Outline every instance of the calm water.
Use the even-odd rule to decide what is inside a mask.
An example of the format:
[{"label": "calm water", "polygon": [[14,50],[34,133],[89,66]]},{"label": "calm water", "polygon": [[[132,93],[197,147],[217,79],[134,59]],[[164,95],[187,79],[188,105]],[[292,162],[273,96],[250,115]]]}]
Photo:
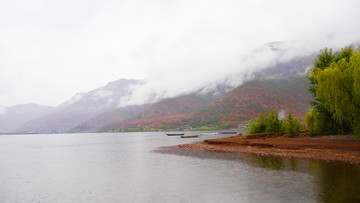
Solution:
[{"label": "calm water", "polygon": [[360,166],[341,163],[314,161],[242,154],[236,153],[220,153],[197,150],[178,149],[163,147],[186,143],[199,141],[205,138],[219,137],[221,135],[190,139],[182,139],[178,137],[169,137],[162,133],[116,133],[112,134],[74,134],[52,135],[14,135],[0,136],[0,202],[360,202]]}]

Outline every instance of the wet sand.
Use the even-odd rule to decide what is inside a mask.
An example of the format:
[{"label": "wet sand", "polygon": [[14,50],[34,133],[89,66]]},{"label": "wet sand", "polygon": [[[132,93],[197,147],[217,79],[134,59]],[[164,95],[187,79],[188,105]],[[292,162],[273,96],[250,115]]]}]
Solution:
[{"label": "wet sand", "polygon": [[317,159],[329,161],[342,161],[356,164],[360,164],[360,140],[317,138],[278,138],[256,139],[251,139],[243,138],[246,136],[232,136],[232,137],[217,139],[212,139],[204,140],[204,142],[189,144],[178,145],[179,148],[186,148],[224,152],[240,152],[265,155],[270,155],[302,158]]}]

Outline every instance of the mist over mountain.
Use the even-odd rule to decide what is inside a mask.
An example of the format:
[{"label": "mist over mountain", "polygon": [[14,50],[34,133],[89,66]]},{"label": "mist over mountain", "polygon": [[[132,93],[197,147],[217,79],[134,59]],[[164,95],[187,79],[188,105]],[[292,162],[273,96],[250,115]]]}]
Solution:
[{"label": "mist over mountain", "polygon": [[[165,99],[147,106],[138,106],[141,110],[138,115],[131,118],[124,119],[120,113],[123,110],[114,110],[110,113],[106,112],[100,115],[92,117],[90,122],[86,122],[75,128],[75,130],[97,130],[105,131],[113,129],[148,127],[159,128],[166,125],[174,127],[194,123],[207,125],[214,124],[212,121],[199,121],[199,116],[208,118],[217,117],[215,122],[231,122],[235,126],[237,122],[242,122],[257,116],[258,113],[267,111],[271,108],[277,109],[282,108],[292,112],[296,116],[302,118],[309,107],[308,102],[310,99],[310,95],[307,91],[307,86],[308,82],[306,77],[315,59],[315,55],[303,57],[297,57],[285,63],[278,63],[270,65],[262,70],[244,76],[244,81],[248,81],[234,89],[227,81],[228,77],[224,79],[221,85],[217,83],[211,83],[195,92]],[[231,98],[232,101],[236,101],[238,106],[244,106],[243,102],[249,103],[253,100],[254,105],[261,106],[260,102],[267,102],[272,105],[264,106],[260,109],[244,108],[242,114],[246,115],[242,117],[236,108],[230,106],[227,98]],[[256,93],[261,95],[266,93],[271,95],[272,99],[276,99],[277,103],[270,101],[256,99],[256,94],[245,98],[241,95],[238,95],[235,90],[241,87],[241,91],[250,91],[251,88],[257,89]],[[221,110],[214,108],[216,101],[228,107]],[[280,86],[286,86],[290,88],[280,91]],[[293,80],[285,79],[294,75],[298,75]],[[205,109],[212,113],[202,115]],[[292,98],[292,103],[287,103],[288,99],[287,97]],[[111,118],[117,114],[118,119],[112,120]],[[261,88],[274,88],[261,91]],[[237,115],[233,118],[229,118],[230,115]],[[81,128],[84,124],[88,128]],[[229,109],[235,112],[230,113]],[[103,125],[93,125],[100,123]],[[284,102],[279,100],[284,99]],[[227,109],[227,111],[222,110]]]},{"label": "mist over mountain", "polygon": [[[172,98],[166,98],[152,104],[148,104],[142,105],[121,107],[117,109],[97,115],[81,124],[72,130],[78,131],[84,130],[88,131],[94,130],[107,131],[113,129],[117,129],[125,127],[133,128],[136,127],[145,127],[149,126],[159,128],[167,124],[174,125],[174,122],[179,125],[181,124],[180,119],[187,116],[201,108],[205,107],[212,102],[220,98],[233,88],[223,85],[218,85],[215,87],[211,87],[211,91],[205,87],[200,89],[193,93],[180,95]],[[138,114],[134,114],[137,110]]]},{"label": "mist over mountain", "polygon": [[269,78],[273,78],[273,79],[291,76],[296,75],[307,75],[310,71],[312,67],[316,57],[316,54],[311,54],[313,55],[302,57],[297,57],[291,60],[284,63],[277,63],[268,67],[267,68],[260,71],[255,72],[253,75],[253,79]]},{"label": "mist over mountain", "polygon": [[111,82],[104,86],[91,91],[86,93],[78,93],[73,97],[59,106],[60,109],[80,109],[85,108],[88,110],[96,112],[96,111],[100,111],[104,109],[113,108],[121,106],[121,99],[128,96],[132,93],[130,89],[131,85],[139,85],[143,83],[143,82],[139,80],[125,79],[120,79],[116,81]]},{"label": "mist over mountain", "polygon": [[[184,126],[207,126],[218,125],[222,123],[230,123],[234,128],[240,123],[246,122],[257,117],[260,112],[268,112],[270,109],[281,110],[287,113],[291,112],[296,117],[303,119],[309,107],[309,102],[311,98],[311,94],[307,91],[308,81],[305,75],[301,76],[295,76],[273,79],[258,79],[247,82],[229,92],[225,91],[215,96],[214,92],[205,94],[199,94],[199,92],[162,100],[147,107],[143,107],[137,116],[129,119],[120,119],[110,124],[104,125],[96,130],[107,131],[115,129],[128,128],[162,128],[166,126],[170,128],[174,128]],[[96,123],[105,118],[109,123],[112,114],[103,114],[90,120],[98,120]],[[74,129],[82,130],[78,127]],[[97,129],[93,127],[92,130]]]},{"label": "mist over mountain", "polygon": [[234,89],[216,101],[212,103],[205,108],[200,110],[193,114],[191,118],[187,120],[187,123],[198,126],[205,125],[217,125],[221,123],[230,123],[235,127],[239,123],[243,123],[255,118],[260,113],[268,112],[272,109],[278,111],[282,110],[287,113],[291,112],[296,117],[302,119],[304,118],[306,113],[310,107],[309,102],[313,96],[307,91],[308,85],[308,79],[304,76],[291,76],[289,77],[270,79],[258,79],[247,82]]},{"label": "mist over mountain", "polygon": [[129,106],[121,107],[112,109],[98,114],[93,116],[70,129],[72,130],[70,131],[79,132],[77,131],[84,132],[90,132],[97,131],[105,129],[110,129],[115,128],[124,122],[125,122],[130,119],[132,119],[140,115],[146,107],[146,105],[131,105]]},{"label": "mist over mountain", "polygon": [[42,117],[51,113],[55,111],[56,108],[52,107],[39,105],[35,104],[24,104],[20,105],[17,105],[9,107],[0,107],[0,133],[12,133],[17,131],[15,129],[19,127],[23,124],[31,120]]},{"label": "mist over mountain", "polygon": [[[248,49],[244,54],[224,56],[223,60],[219,61],[207,56],[207,61],[203,55],[205,63],[200,63],[195,59],[189,59],[189,61],[181,61],[174,67],[162,67],[161,71],[157,71],[151,72],[142,85],[135,85],[131,87],[132,93],[131,97],[124,99],[123,103],[127,105],[138,105],[146,103],[151,100],[155,102],[162,98],[168,98],[175,97],[182,94],[188,94],[196,91],[204,87],[214,87],[217,85],[226,85],[234,88],[249,80],[260,77],[269,76],[273,77],[281,72],[284,76],[302,72],[307,68],[299,67],[294,67],[288,65],[281,70],[277,71],[276,70],[265,73],[265,70],[272,67],[276,69],[282,64],[286,64],[290,61],[299,60],[292,63],[296,64],[318,52],[318,51],[304,46],[300,46],[297,42],[280,42],[273,42],[267,43],[252,49]],[[187,71],[189,67],[193,67],[191,71]],[[287,68],[293,69],[293,73],[289,70]],[[296,69],[303,69],[301,71]],[[218,53],[222,56],[225,55]],[[166,61],[169,59],[163,59]]]},{"label": "mist over mountain", "polygon": [[[170,92],[165,88],[169,85],[161,80],[154,84],[152,79],[138,80],[119,79],[104,86],[85,93],[78,93],[50,112],[18,124],[17,132],[39,132],[44,133],[78,131],[105,131],[111,129],[117,129],[125,127],[160,127],[166,125],[172,126],[181,125],[198,120],[197,115],[201,115],[202,110],[207,109],[221,119],[216,122],[230,121],[235,125],[240,118],[249,119],[261,111],[247,110],[246,117],[226,118],[225,114],[232,113],[216,110],[214,102],[219,101],[226,102],[229,93],[242,85],[254,80],[266,80],[271,79],[284,81],[284,78],[295,75],[299,75],[305,78],[315,60],[316,54],[300,55],[288,49],[288,45],[282,42],[275,42],[266,44],[254,50],[239,60],[244,62],[243,66],[248,65],[247,72],[237,71],[229,75],[219,75],[216,80],[209,80],[213,77],[204,72],[203,78],[198,78],[199,81],[210,81],[195,89],[199,83],[192,81],[191,78],[179,77],[178,87]],[[240,95],[231,97],[238,106],[243,102],[244,98]],[[292,95],[293,102],[303,108],[304,101],[300,98],[300,104],[297,104],[296,95]],[[252,97],[246,97],[248,103],[253,100],[257,102],[256,95],[252,94]],[[273,97],[279,97],[278,92],[269,91]],[[297,109],[294,113],[298,116],[303,116]],[[246,87],[259,90],[251,85]],[[273,104],[273,109],[281,106]],[[284,95],[291,95],[291,92],[285,92]],[[260,94],[265,94],[261,91],[256,91]],[[212,115],[206,113],[206,118]],[[306,91],[306,87],[300,90]],[[263,111],[269,109],[264,107]],[[299,95],[307,94],[303,92]]]},{"label": "mist over mountain", "polygon": [[121,105],[121,99],[128,96],[132,93],[128,88],[132,85],[142,84],[140,80],[132,80],[122,79],[117,81],[111,82],[104,86],[91,91],[87,93],[79,93],[55,109],[56,111],[43,117],[27,122],[17,129],[18,132],[40,132],[44,133],[57,132],[61,132],[66,131],[87,119],[97,114],[117,107]]}]

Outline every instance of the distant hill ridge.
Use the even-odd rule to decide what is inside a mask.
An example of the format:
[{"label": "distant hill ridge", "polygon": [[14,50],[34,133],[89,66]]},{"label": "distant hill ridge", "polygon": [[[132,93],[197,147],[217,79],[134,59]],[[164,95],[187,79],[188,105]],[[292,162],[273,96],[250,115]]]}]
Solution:
[{"label": "distant hill ridge", "polygon": [[[305,76],[314,62],[315,54],[304,57],[297,57],[287,62],[269,65],[268,67],[256,72],[249,72],[245,78],[253,78],[253,81],[249,81],[235,88],[225,85],[228,78],[224,78],[224,83],[209,84],[202,89],[191,93],[181,95],[171,98],[161,99],[157,102],[140,105],[125,106],[120,102],[131,98],[133,93],[130,87],[134,85],[147,85],[143,81],[122,79],[85,93],[79,93],[61,105],[39,116],[32,117],[22,122],[15,122],[22,119],[14,114],[15,129],[10,132],[31,132],[40,133],[106,131],[113,129],[147,127],[159,128],[163,126],[176,127],[184,125],[200,126],[205,125],[217,125],[228,121],[235,126],[240,122],[245,122],[256,117],[261,112],[265,112],[272,108],[276,110],[284,109],[288,112],[292,112],[296,117],[302,118],[307,110],[310,97],[306,89],[308,82]],[[294,75],[301,75],[291,78],[285,79]],[[0,133],[5,128],[0,126]],[[150,95],[156,92],[149,92]]]},{"label": "distant hill ridge", "polygon": [[0,133],[11,133],[16,131],[16,129],[25,123],[31,120],[45,116],[55,111],[55,107],[45,106],[31,103],[29,104],[25,104],[17,105],[9,107],[1,107],[0,118]]},{"label": "distant hill ridge", "polygon": [[56,108],[56,111],[43,117],[32,120],[24,124],[15,131],[20,132],[49,133],[56,132],[65,132],[97,114],[117,108],[120,104],[121,98],[127,97],[131,94],[130,85],[142,84],[142,81],[136,80],[121,79],[86,93],[77,94],[71,99],[63,103],[63,104]]},{"label": "distant hill ridge", "polygon": [[[211,125],[218,125],[221,123],[230,122],[235,128],[238,123],[245,122],[256,117],[262,112],[267,112],[271,109],[279,110],[282,109],[287,112],[291,112],[296,117],[303,119],[308,109],[311,96],[307,90],[308,82],[306,76],[294,76],[281,79],[266,79],[250,81],[236,88],[213,102],[201,102],[197,103],[201,97],[197,97],[193,95],[187,95],[159,102],[150,106],[145,112],[144,117],[138,117],[130,121],[119,123],[110,127],[115,128],[136,128],[140,127],[159,128],[164,125],[171,127],[176,127],[184,125],[202,126]],[[105,127],[101,130],[110,130]],[[190,99],[191,103],[185,102]]]}]

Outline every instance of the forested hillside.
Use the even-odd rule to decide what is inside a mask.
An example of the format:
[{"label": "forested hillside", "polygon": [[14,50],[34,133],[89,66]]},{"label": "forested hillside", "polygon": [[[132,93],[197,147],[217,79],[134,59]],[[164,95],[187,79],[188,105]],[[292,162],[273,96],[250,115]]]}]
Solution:
[{"label": "forested hillside", "polygon": [[210,94],[205,95],[201,94],[191,94],[163,100],[146,108],[135,117],[131,119],[115,122],[111,125],[104,126],[100,129],[105,130],[127,128],[175,128],[189,125],[190,127],[211,126],[218,126],[222,123],[230,123],[235,127],[240,123],[248,122],[249,120],[254,118],[261,112],[267,112],[271,109],[280,110],[282,109],[287,112],[291,112],[296,117],[303,119],[309,107],[309,103],[311,96],[307,89],[308,85],[308,81],[305,76],[294,76],[280,79],[261,79],[248,82],[234,89],[230,92],[221,97],[216,98]]},{"label": "forested hillside", "polygon": [[211,104],[204,109],[197,112],[187,121],[193,126],[210,125],[217,125],[228,122],[235,126],[239,123],[245,122],[256,117],[260,112],[267,112],[272,109],[277,110],[283,109],[287,112],[291,112],[295,117],[304,118],[306,113],[308,110],[311,97],[307,90],[308,85],[308,81],[305,76],[295,76],[287,78],[279,79],[272,79],[256,80],[248,82],[236,88],[224,96],[219,100]]}]

